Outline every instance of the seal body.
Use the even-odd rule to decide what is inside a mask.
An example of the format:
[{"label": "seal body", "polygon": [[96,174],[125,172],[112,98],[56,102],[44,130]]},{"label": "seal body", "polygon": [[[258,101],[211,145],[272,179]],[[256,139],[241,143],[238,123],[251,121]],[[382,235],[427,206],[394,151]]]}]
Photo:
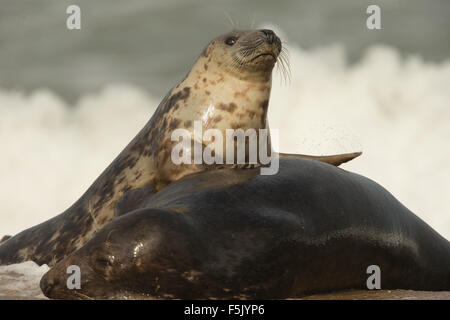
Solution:
[{"label": "seal body", "polygon": [[[204,130],[215,128],[225,136],[226,129],[252,129],[257,130],[267,128],[267,112],[270,94],[272,70],[282,49],[280,39],[271,30],[252,30],[248,31],[234,31],[214,39],[204,50],[185,78],[170,90],[146,125],[82,196],[79,200],[63,213],[41,224],[21,232],[0,247],[0,264],[7,264],[30,260],[40,264],[46,263],[52,265],[83,245],[93,234],[114,217],[114,208],[120,208],[116,203],[127,191],[145,189],[153,194],[186,175],[216,167],[203,164],[176,164],[171,161],[171,153],[177,142],[172,140],[172,133],[177,129],[185,129],[190,132],[194,131],[195,122],[199,121]],[[321,161],[327,161],[337,165],[358,156],[359,153],[328,157],[316,157]],[[202,146],[209,143],[194,135],[192,149],[197,144]],[[218,156],[225,158],[227,150],[223,147],[224,152]],[[212,151],[217,151],[213,144],[208,144]],[[116,210],[116,214],[120,214],[121,210]]]},{"label": "seal body", "polygon": [[[297,297],[307,294],[347,289],[365,289],[368,277],[367,268],[372,265],[380,266],[381,289],[450,290],[450,243],[405,207],[380,185],[364,177],[321,162],[301,159],[280,159],[280,169],[277,175],[261,176],[257,170],[224,169],[190,175],[172,184],[152,197],[140,200],[140,208],[127,213],[107,224],[81,248],[59,263],[41,279],[41,289],[49,298],[156,298],[215,299],[219,298],[274,299]],[[81,290],[70,290],[66,288],[67,268],[70,264],[81,266]]]}]

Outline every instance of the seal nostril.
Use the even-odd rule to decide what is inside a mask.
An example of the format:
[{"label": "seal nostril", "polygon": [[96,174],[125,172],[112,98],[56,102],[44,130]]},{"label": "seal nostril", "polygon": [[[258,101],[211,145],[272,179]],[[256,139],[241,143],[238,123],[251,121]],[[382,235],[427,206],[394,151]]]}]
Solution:
[{"label": "seal nostril", "polygon": [[261,32],[267,36],[273,36],[274,34],[274,32],[272,30],[268,29],[261,29]]},{"label": "seal nostril", "polygon": [[274,32],[272,30],[268,29],[261,29],[261,31],[265,36],[267,40],[268,43],[271,44],[273,43],[276,37]]}]

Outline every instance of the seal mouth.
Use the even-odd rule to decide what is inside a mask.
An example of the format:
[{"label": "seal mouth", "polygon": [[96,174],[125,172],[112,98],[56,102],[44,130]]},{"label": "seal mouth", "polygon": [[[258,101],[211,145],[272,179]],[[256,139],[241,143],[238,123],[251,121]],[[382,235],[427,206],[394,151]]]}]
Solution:
[{"label": "seal mouth", "polygon": [[266,53],[262,53],[257,55],[250,60],[251,61],[253,61],[261,57],[270,57],[274,60],[275,60],[276,62],[277,58],[273,53],[265,52]]}]

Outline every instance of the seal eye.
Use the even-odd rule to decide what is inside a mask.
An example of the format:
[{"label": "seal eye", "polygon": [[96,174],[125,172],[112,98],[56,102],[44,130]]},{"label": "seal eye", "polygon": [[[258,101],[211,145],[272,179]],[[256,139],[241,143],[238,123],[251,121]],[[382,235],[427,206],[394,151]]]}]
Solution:
[{"label": "seal eye", "polygon": [[106,260],[108,259],[99,258],[101,259],[97,259],[97,263],[101,266],[106,267],[111,266],[110,261]]},{"label": "seal eye", "polygon": [[97,263],[102,267],[112,267],[113,265],[112,260],[109,258],[104,257],[100,257],[97,259]]},{"label": "seal eye", "polygon": [[234,45],[236,43],[237,39],[236,37],[232,36],[230,37],[228,37],[225,41],[226,44],[230,46]]}]

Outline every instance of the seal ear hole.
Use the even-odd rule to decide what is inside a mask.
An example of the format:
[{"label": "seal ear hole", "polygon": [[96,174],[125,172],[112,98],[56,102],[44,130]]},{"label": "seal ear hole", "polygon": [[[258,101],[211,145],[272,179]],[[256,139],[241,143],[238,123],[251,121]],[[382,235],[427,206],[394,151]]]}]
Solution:
[{"label": "seal ear hole", "polygon": [[236,43],[237,39],[236,37],[232,36],[230,37],[229,37],[225,40],[225,44],[229,45],[230,46],[234,45]]}]

